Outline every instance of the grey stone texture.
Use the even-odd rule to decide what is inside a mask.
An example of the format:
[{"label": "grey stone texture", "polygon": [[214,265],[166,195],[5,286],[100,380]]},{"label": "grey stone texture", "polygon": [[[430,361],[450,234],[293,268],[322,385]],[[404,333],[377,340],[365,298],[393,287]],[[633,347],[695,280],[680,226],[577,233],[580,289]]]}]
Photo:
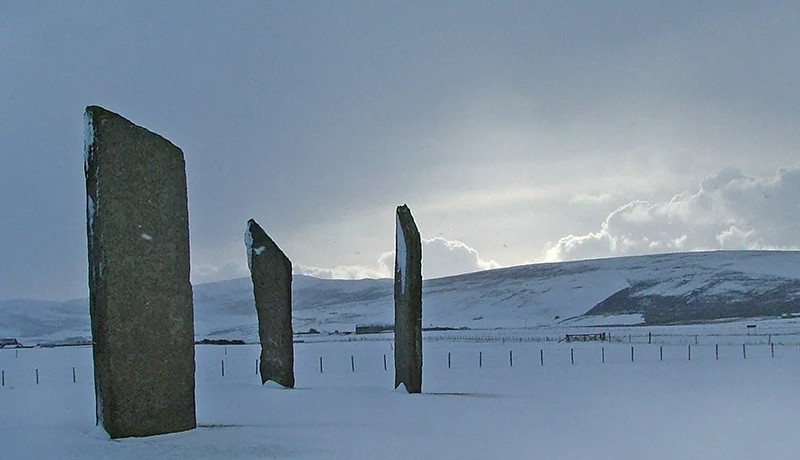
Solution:
[{"label": "grey stone texture", "polygon": [[293,388],[295,384],[294,369],[292,318],[292,267],[291,262],[254,219],[250,219],[247,223],[245,239],[248,260],[253,286],[256,310],[258,319],[261,350],[259,368],[262,384],[270,380],[288,388]]},{"label": "grey stone texture", "polygon": [[402,383],[409,393],[421,393],[422,389],[422,275],[421,271],[422,255],[420,235],[409,208],[404,205],[398,207],[396,213],[396,242],[394,291],[395,313],[394,353],[395,357],[395,389]]},{"label": "grey stone texture", "polygon": [[192,292],[189,276],[190,269],[187,196],[184,158],[181,150],[167,140],[101,107],[89,106],[85,111],[86,127],[85,166],[87,201],[87,227],[91,325],[92,329],[97,421],[112,438],[156,435],[196,428],[194,338]]}]

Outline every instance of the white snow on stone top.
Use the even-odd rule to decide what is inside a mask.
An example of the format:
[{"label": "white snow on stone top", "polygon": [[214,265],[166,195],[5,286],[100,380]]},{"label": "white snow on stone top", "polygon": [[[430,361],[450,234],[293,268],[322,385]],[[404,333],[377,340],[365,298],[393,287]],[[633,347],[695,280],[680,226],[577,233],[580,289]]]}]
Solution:
[{"label": "white snow on stone top", "polygon": [[143,240],[150,241],[154,238],[153,237],[145,233],[142,233],[140,236]]},{"label": "white snow on stone top", "polygon": [[[94,242],[94,225],[97,208],[95,203],[91,195],[87,195],[87,217],[88,245],[88,249],[92,250]],[[103,272],[103,263],[98,261],[97,275],[102,276]]]},{"label": "white snow on stone top", "polygon": [[261,246],[253,249],[253,252],[255,255],[259,255],[263,253],[263,252],[266,248],[265,246]]},{"label": "white snow on stone top", "polygon": [[249,222],[247,228],[244,235],[245,242],[247,255],[248,269],[252,271],[252,264],[253,242],[253,238],[250,229]]},{"label": "white snow on stone top", "polygon": [[92,145],[94,141],[94,129],[91,115],[87,112],[84,113],[85,128],[84,126],[84,171],[88,170],[88,166],[90,153]]},{"label": "white snow on stone top", "polygon": [[87,221],[90,237],[93,232],[93,228],[96,208],[95,210],[95,204],[91,196],[87,194],[87,217],[88,223]]},{"label": "white snow on stone top", "polygon": [[400,280],[400,286],[401,292],[405,293],[405,288],[407,284],[407,275],[406,271],[407,257],[407,250],[405,244],[405,240],[399,216],[397,216],[396,221],[396,276],[399,276]]}]

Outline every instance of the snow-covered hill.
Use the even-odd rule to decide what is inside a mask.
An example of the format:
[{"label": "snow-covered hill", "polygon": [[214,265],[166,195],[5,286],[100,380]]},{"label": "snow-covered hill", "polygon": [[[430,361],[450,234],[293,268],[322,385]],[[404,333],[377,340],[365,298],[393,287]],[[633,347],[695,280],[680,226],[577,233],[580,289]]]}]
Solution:
[{"label": "snow-covered hill", "polygon": [[[800,312],[800,253],[773,251],[732,251],[671,254],[531,265],[499,269],[424,281],[423,320],[425,326],[484,328],[545,326],[552,325],[633,324],[645,322],[649,324],[678,323]],[[325,280],[296,275],[293,282],[294,326],[296,333],[315,329],[325,331],[352,329],[356,325],[392,324],[393,320],[392,279]],[[195,326],[197,338],[238,338],[255,341],[257,334],[256,318],[249,277],[194,286]],[[14,337],[32,342],[90,335],[86,300],[64,302],[12,301],[0,302],[0,337]]]}]

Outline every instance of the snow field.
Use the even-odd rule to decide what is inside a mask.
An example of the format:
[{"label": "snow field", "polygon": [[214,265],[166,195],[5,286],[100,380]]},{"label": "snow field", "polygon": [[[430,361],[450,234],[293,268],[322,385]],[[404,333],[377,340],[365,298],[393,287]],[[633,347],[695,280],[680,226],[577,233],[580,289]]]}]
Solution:
[{"label": "snow field", "polygon": [[[394,390],[391,340],[304,342],[295,345],[297,389],[286,390],[260,386],[255,370],[258,346],[196,346],[198,430],[149,438],[108,441],[94,426],[94,403],[90,348],[0,350],[0,367],[12,378],[19,370],[25,377],[0,389],[0,442],[4,458],[187,458],[200,459],[301,458],[437,458],[609,458],[794,459],[800,447],[797,431],[800,414],[794,406],[800,375],[800,353],[796,346],[776,346],[773,359],[768,345],[749,345],[747,360],[741,357],[741,344],[720,346],[720,360],[715,360],[713,345],[692,345],[692,361],[687,360],[688,345],[663,345],[664,361],[659,360],[660,345],[604,343],[425,341],[423,395],[409,395]],[[39,367],[41,384],[35,384],[28,373]],[[72,383],[71,367],[78,369],[78,383]],[[635,349],[635,362],[630,362],[630,346]],[[319,357],[323,357],[323,373],[319,369]],[[544,367],[540,362],[540,350],[544,352]],[[387,357],[387,371],[383,367],[383,354]],[[221,376],[221,361],[227,369]]]}]

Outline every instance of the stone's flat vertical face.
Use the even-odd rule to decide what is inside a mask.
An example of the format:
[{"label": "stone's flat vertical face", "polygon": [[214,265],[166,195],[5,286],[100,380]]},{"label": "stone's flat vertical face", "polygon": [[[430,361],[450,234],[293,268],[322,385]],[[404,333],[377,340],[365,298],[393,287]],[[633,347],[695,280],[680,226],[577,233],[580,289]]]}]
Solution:
[{"label": "stone's flat vertical face", "polygon": [[403,383],[409,393],[420,393],[422,389],[422,281],[421,266],[422,256],[420,235],[408,206],[404,205],[397,208],[396,217],[396,246],[394,291],[395,313],[395,388]]},{"label": "stone's flat vertical face", "polygon": [[274,242],[252,218],[247,224],[245,239],[248,260],[254,292],[255,304],[258,319],[261,348],[259,371],[261,376],[262,384],[270,380],[288,388],[294,388],[292,312],[291,287],[292,277],[292,267],[291,262]]},{"label": "stone's flat vertical face", "polygon": [[114,438],[154,435],[196,428],[194,339],[192,293],[189,277],[189,245],[186,179],[183,152],[169,141],[103,108],[92,106],[86,109],[86,145],[85,157],[90,303],[96,397],[97,422]]}]

